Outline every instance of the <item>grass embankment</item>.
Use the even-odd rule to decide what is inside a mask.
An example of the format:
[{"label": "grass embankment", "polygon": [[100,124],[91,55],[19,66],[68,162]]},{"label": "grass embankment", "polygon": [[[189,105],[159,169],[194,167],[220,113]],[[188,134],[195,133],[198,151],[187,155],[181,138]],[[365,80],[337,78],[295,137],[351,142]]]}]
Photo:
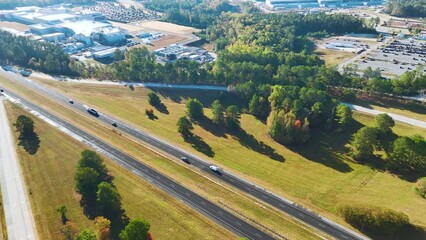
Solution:
[{"label": "grass embankment", "polygon": [[169,176],[194,191],[219,204],[226,204],[225,209],[240,212],[246,218],[254,219],[258,222],[279,233],[291,239],[317,239],[319,232],[305,226],[301,226],[299,222],[267,206],[263,206],[255,200],[245,197],[237,190],[225,187],[207,179],[198,173],[199,171],[189,167],[179,160],[175,160],[180,164],[171,164],[170,160],[163,157],[149,150],[140,144],[135,143],[115,132],[110,125],[107,126],[99,124],[91,118],[88,114],[83,115],[77,114],[61,105],[57,104],[42,96],[18,85],[4,79],[1,83],[23,95],[30,96],[33,102],[60,115],[68,121],[73,123],[83,129],[123,150]]},{"label": "grass embankment", "polygon": [[2,195],[2,194],[0,190],[0,226],[1,224],[0,231],[0,240],[4,240],[8,239],[7,232],[7,227],[5,217],[3,202]]},{"label": "grass embankment", "polygon": [[[241,125],[244,132],[236,133],[226,132],[206,124],[201,127],[197,125],[193,132],[201,138],[214,154],[213,158],[216,163],[241,174],[246,178],[313,209],[330,216],[321,209],[336,214],[339,204],[364,204],[381,206],[406,213],[413,224],[426,227],[426,202],[415,194],[412,190],[413,183],[406,181],[386,172],[356,163],[346,155],[347,151],[345,146],[349,141],[352,134],[364,125],[372,125],[373,117],[355,113],[355,121],[351,128],[344,133],[318,134],[314,131],[308,144],[297,147],[285,147],[272,140],[266,133],[266,125],[260,121],[249,115],[241,115]],[[144,108],[152,108],[148,105],[146,95],[149,90],[138,88],[132,91],[124,87],[117,87],[68,83],[61,83],[49,81],[44,83],[60,89],[75,98],[81,99],[99,109],[121,117],[126,120],[185,148],[194,151],[190,145],[184,142],[180,135],[176,131],[176,118],[185,115],[185,107],[183,103],[190,97],[197,97],[207,105],[220,95],[210,92],[199,92],[172,90],[161,90],[162,100],[170,113],[166,114],[156,112],[158,119],[153,121],[145,117]],[[406,124],[397,123],[393,130],[398,134],[405,135],[411,135],[416,133],[426,137],[426,131]],[[277,155],[284,157],[284,162],[276,161],[270,158]],[[333,215],[333,219],[343,223],[342,219]],[[224,102],[230,103],[231,99],[224,98]]]},{"label": "grass embankment", "polygon": [[[18,146],[17,150],[25,180],[30,194],[30,199],[40,239],[62,239],[60,231],[61,227],[60,217],[54,209],[61,205],[66,205],[68,209],[67,216],[80,230],[94,227],[93,221],[85,216],[82,208],[79,204],[79,196],[74,189],[74,174],[80,152],[87,147],[36,117],[32,117],[35,122],[37,132],[41,141],[40,147],[35,155],[30,155]],[[181,239],[230,239],[237,238],[233,234],[218,226],[210,220],[202,216],[135,175],[127,171],[110,160],[104,158],[111,173],[115,178],[114,183],[122,197],[123,205],[130,217],[147,219],[151,225],[151,232],[156,239],[175,239],[177,235]],[[8,103],[6,107],[10,123],[15,121],[18,115],[22,114],[31,115],[15,105]]]}]

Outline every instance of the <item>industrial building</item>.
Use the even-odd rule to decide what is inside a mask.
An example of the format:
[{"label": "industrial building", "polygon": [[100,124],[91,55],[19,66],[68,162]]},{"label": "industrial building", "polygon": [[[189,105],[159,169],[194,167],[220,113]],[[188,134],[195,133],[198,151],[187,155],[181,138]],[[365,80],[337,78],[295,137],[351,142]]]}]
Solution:
[{"label": "industrial building", "polygon": [[110,59],[113,58],[114,54],[117,50],[123,52],[124,52],[124,49],[122,48],[109,48],[107,49],[95,52],[92,53],[93,59],[98,60]]},{"label": "industrial building", "polygon": [[110,23],[106,22],[104,15],[100,13],[89,10],[83,10],[76,12],[71,11],[71,9],[62,6],[58,7],[44,8],[33,7],[17,8],[13,11],[4,11],[0,12],[0,16],[6,20],[19,22],[29,25],[30,31],[33,34],[41,36],[45,41],[56,42],[72,37],[71,38],[86,45],[92,45],[96,41],[102,41],[102,43],[110,45],[117,45],[123,42],[125,42],[127,31],[119,28],[113,27]]},{"label": "industrial building", "polygon": [[153,51],[160,61],[167,62],[171,62],[177,60],[193,60],[202,64],[215,60],[212,56],[208,51],[201,48],[185,46],[180,44],[172,44],[168,46]]}]

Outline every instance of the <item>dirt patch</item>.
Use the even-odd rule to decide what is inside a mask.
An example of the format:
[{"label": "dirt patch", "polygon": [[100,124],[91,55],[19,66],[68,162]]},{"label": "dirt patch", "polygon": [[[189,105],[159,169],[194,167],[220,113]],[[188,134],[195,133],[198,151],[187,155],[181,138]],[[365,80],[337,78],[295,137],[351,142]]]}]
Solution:
[{"label": "dirt patch", "polygon": [[29,27],[27,25],[15,22],[4,21],[0,21],[0,28],[3,27],[7,27],[15,29],[19,31],[25,31],[29,29]]},{"label": "dirt patch", "polygon": [[111,21],[111,23],[113,26],[121,28],[126,30],[130,33],[137,33],[141,31],[146,31],[148,30],[140,26],[132,24],[130,24],[115,22]]},{"label": "dirt patch", "polygon": [[191,34],[195,32],[199,32],[200,30],[195,28],[189,27],[184,26],[171,23],[162,22],[158,21],[148,21],[140,23],[139,24],[140,26],[146,28],[152,29],[160,31],[170,32],[178,34]]},{"label": "dirt patch", "polygon": [[161,48],[174,43],[178,43],[183,41],[189,39],[189,38],[182,36],[170,34],[165,35],[167,36],[161,38],[158,40],[152,42],[152,43],[154,46],[143,44],[137,45],[131,48],[138,48],[145,47],[150,51]]}]

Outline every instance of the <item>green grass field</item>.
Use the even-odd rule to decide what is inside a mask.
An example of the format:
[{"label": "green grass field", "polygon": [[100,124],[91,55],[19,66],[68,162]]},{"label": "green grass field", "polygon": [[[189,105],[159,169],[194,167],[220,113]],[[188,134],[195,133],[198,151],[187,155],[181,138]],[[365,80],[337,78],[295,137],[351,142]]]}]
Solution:
[{"label": "green grass field", "polygon": [[[260,121],[249,115],[241,115],[241,125],[244,132],[230,133],[225,130],[214,127],[207,123],[196,127],[194,131],[211,150],[214,156],[212,161],[233,171],[238,172],[246,178],[282,195],[333,218],[341,223],[343,220],[331,213],[336,213],[338,206],[342,204],[367,204],[381,206],[406,213],[413,224],[426,227],[426,202],[415,194],[412,190],[413,183],[401,179],[397,176],[363,165],[355,163],[347,154],[346,145],[349,141],[351,134],[364,125],[371,125],[373,120],[371,116],[355,114],[356,121],[350,129],[343,133],[322,134],[313,132],[312,137],[308,144],[297,147],[285,147],[272,140],[266,133],[266,125]],[[170,113],[166,114],[155,111],[158,120],[149,120],[144,113],[145,108],[153,108],[147,104],[147,89],[138,88],[131,90],[125,87],[96,86],[70,83],[45,82],[45,84],[58,88],[74,98],[83,100],[91,106],[96,107],[102,112],[107,112],[116,115],[137,126],[160,136],[189,150],[195,151],[189,144],[184,142],[176,130],[176,120],[185,114],[184,102],[190,97],[197,97],[207,106],[216,98],[221,97],[210,92],[199,92],[172,90],[162,90],[163,101]],[[401,135],[411,135],[415,133],[426,137],[426,131],[404,124],[398,123],[394,128],[394,132]],[[224,102],[231,103],[234,99],[224,96]],[[273,160],[280,157],[284,158],[284,162]],[[206,115],[210,114],[208,109],[205,109]]]},{"label": "green grass field", "polygon": [[[74,176],[76,164],[79,158],[79,153],[86,148],[83,144],[72,139],[68,136],[33,116],[36,126],[36,131],[39,135],[41,141],[40,148],[35,155],[29,155],[21,147],[16,148],[30,195],[30,199],[40,239],[62,239],[60,231],[61,225],[59,216],[54,209],[61,205],[66,205],[68,209],[68,218],[81,230],[87,228],[93,228],[93,221],[87,218],[79,204],[79,196],[74,189]],[[235,235],[220,227],[214,223],[158,189],[109,160],[105,159],[107,165],[111,173],[115,178],[114,182],[122,198],[124,208],[132,219],[137,217],[147,219],[151,225],[151,232],[155,239],[174,239],[178,235],[180,239],[236,239]],[[10,121],[14,122],[19,114],[31,115],[15,105],[8,103],[6,107]]]}]

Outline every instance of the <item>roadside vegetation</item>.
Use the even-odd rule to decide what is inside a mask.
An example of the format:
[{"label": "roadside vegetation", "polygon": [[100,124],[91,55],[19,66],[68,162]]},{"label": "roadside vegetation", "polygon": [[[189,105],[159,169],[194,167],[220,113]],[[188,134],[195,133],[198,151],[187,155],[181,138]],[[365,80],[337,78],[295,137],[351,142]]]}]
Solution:
[{"label": "roadside vegetation", "polygon": [[5,218],[3,202],[1,190],[0,192],[0,227],[1,225],[0,234],[0,239],[8,239],[7,234],[7,226]]},{"label": "roadside vegetation", "polygon": [[[21,162],[25,181],[29,190],[31,204],[40,238],[45,239],[62,239],[66,234],[71,233],[75,235],[88,228],[87,232],[96,232],[107,229],[108,221],[104,219],[95,219],[86,214],[80,204],[81,197],[76,192],[74,187],[75,183],[74,176],[80,155],[85,146],[44,122],[34,117],[35,129],[42,140],[39,151],[32,156],[22,149],[18,148],[18,156]],[[235,236],[182,204],[138,177],[130,173],[108,159],[104,160],[111,176],[114,176],[114,184],[121,196],[123,207],[131,219],[141,218],[148,220],[151,226],[150,231],[154,238],[170,238],[178,232],[184,239],[197,239],[208,236],[212,239],[231,239]],[[10,121],[14,122],[19,115],[28,114],[15,105],[7,103],[6,107]],[[62,225],[65,218],[66,225]],[[19,134],[15,134],[16,139]]]},{"label": "roadside vegetation", "polygon": [[[211,109],[204,108],[203,112],[205,117],[192,123],[194,128],[191,132],[202,140],[202,146],[206,145],[214,154],[213,159],[218,163],[241,173],[247,178],[272,190],[314,209],[323,209],[339,215],[338,205],[345,203],[376,205],[402,212],[408,215],[411,223],[424,227],[426,226],[421,213],[417,211],[426,203],[413,190],[414,183],[387,172],[382,166],[360,162],[356,163],[349,155],[350,142],[353,134],[364,126],[375,127],[374,117],[354,112],[354,118],[344,130],[328,133],[315,129],[311,131],[311,137],[307,144],[298,146],[282,146],[268,137],[265,123],[248,114],[241,114],[240,121],[241,131],[229,131],[225,127],[215,127],[212,122],[214,118]],[[91,106],[95,106],[102,111],[106,111],[162,137],[187,149],[198,151],[191,143],[186,143],[177,130],[177,119],[187,114],[187,101],[197,98],[205,106],[210,106],[217,97],[221,103],[225,107],[235,104],[240,106],[241,102],[232,95],[203,91],[158,90],[161,101],[169,110],[169,114],[157,113],[158,119],[152,120],[142,115],[141,110],[149,105],[147,96],[150,91],[142,88],[129,89],[105,86],[68,83],[64,84],[50,81],[42,81],[48,86],[58,88],[76,99],[81,99]],[[416,134],[426,137],[426,131],[397,122],[392,130],[397,136],[410,136]],[[398,193],[394,191],[395,187],[399,189]],[[284,161],[273,161],[278,158]]]}]

